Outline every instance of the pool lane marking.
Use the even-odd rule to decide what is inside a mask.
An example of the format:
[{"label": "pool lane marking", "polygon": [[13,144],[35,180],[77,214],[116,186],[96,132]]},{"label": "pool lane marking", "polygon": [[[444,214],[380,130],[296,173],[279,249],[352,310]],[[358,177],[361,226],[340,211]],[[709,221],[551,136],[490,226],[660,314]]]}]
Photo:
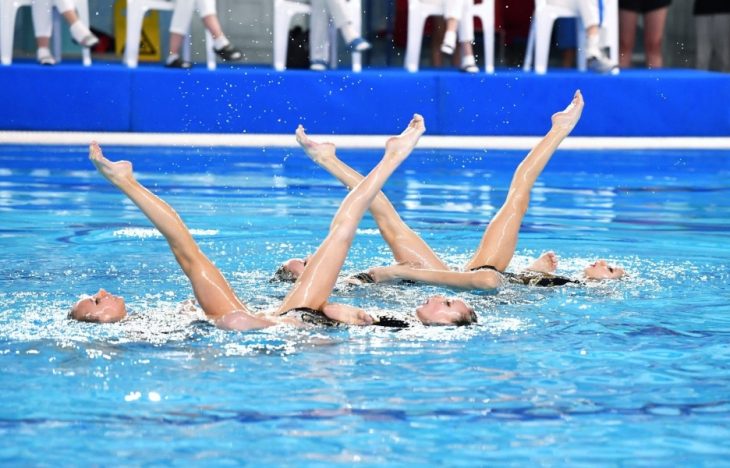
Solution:
[{"label": "pool lane marking", "polygon": [[[65,145],[84,145],[95,139],[104,145],[143,146],[254,147],[298,147],[293,134],[189,134],[70,132],[38,132],[0,131],[0,144]],[[730,149],[730,137],[570,137],[560,145],[562,149],[640,149]],[[526,150],[531,148],[538,142],[540,137],[461,136],[423,136],[418,144],[418,148],[443,149],[509,149]],[[389,135],[326,135],[316,134],[311,136],[314,140],[330,141],[343,148],[381,149]]]}]

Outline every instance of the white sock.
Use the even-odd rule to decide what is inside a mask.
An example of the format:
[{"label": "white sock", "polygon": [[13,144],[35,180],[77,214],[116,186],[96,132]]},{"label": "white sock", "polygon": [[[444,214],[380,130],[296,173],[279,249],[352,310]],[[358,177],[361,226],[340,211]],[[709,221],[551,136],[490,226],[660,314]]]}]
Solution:
[{"label": "white sock", "polygon": [[586,55],[588,58],[601,56],[601,53],[599,45],[600,35],[598,34],[595,34],[587,36],[586,41]]},{"label": "white sock", "polygon": [[170,64],[176,60],[180,58],[179,54],[169,54],[169,55],[166,61],[167,64]]},{"label": "white sock", "polygon": [[476,64],[474,55],[466,55],[462,57],[461,67],[464,68],[471,66],[475,66]]},{"label": "white sock", "polygon": [[341,33],[346,44],[349,44],[360,36],[356,31],[352,25],[348,23],[340,28]]},{"label": "white sock", "polygon": [[82,20],[78,20],[70,26],[70,31],[72,36],[77,43],[82,44],[84,39],[91,35],[91,32],[87,26],[80,21]]},{"label": "white sock", "polygon": [[220,35],[218,38],[214,39],[214,47],[216,50],[220,50],[229,45],[231,43],[230,42],[225,35]]},{"label": "white sock", "polygon": [[39,47],[37,51],[37,60],[40,64],[45,65],[55,65],[56,63],[55,59],[51,53],[50,49],[47,47]]},{"label": "white sock", "polygon": [[456,31],[446,31],[444,35],[443,44],[444,45],[448,46],[452,49],[455,49],[456,43]]}]

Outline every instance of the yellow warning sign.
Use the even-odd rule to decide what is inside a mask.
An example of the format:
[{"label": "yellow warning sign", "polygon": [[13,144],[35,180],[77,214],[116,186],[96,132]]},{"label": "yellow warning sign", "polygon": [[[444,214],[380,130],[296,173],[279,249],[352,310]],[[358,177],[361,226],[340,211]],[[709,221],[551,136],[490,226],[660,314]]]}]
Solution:
[{"label": "yellow warning sign", "polygon": [[[144,17],[140,39],[139,56],[139,61],[160,61],[161,57],[161,49],[159,18],[159,12],[153,10],[148,12]],[[124,52],[126,44],[126,0],[116,0],[114,7],[115,49],[116,55],[121,56]]]}]

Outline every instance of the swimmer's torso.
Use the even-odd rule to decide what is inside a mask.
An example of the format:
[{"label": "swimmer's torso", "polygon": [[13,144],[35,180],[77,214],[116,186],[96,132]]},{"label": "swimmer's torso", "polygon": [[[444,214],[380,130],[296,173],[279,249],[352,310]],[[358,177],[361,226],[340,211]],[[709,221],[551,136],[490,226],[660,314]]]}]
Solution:
[{"label": "swimmer's torso", "polygon": [[502,272],[490,265],[485,265],[473,268],[469,271],[492,270],[502,274],[507,281],[514,284],[520,284],[529,286],[548,287],[562,286],[568,284],[582,284],[580,281],[570,278],[549,273],[540,272],[527,270],[519,273]]}]

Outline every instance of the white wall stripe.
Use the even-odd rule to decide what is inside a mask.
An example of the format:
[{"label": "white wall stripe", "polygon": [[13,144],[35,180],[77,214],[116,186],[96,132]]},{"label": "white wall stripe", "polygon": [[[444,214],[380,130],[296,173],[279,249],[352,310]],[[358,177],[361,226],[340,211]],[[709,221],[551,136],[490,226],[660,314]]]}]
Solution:
[{"label": "white wall stripe", "polygon": [[[95,139],[102,145],[163,146],[266,147],[297,147],[293,134],[203,134],[70,132],[40,132],[0,131],[0,144],[57,145],[84,145]],[[730,137],[570,137],[560,145],[562,149],[730,149]],[[539,137],[462,136],[431,136],[425,135],[418,144],[418,148],[481,149],[516,149],[525,150],[533,148]],[[343,148],[383,148],[388,136],[384,135],[310,135],[313,139],[321,141],[330,141]]]}]

